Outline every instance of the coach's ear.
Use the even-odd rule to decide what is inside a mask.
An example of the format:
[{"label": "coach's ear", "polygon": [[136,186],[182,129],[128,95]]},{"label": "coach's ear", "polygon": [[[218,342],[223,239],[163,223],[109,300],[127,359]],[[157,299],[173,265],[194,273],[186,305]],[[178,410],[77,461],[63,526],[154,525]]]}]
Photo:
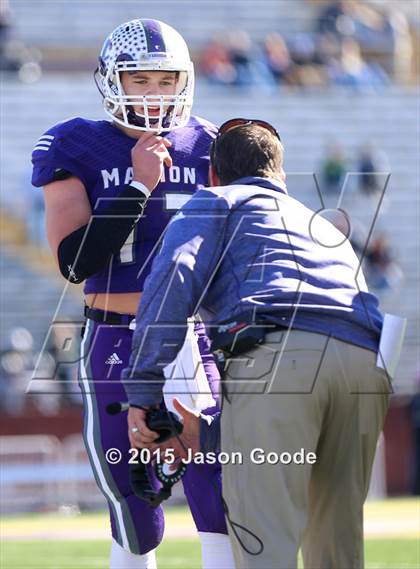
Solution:
[{"label": "coach's ear", "polygon": [[218,186],[222,185],[221,184],[220,180],[216,172],[215,168],[211,165],[209,167],[209,183],[211,187]]}]

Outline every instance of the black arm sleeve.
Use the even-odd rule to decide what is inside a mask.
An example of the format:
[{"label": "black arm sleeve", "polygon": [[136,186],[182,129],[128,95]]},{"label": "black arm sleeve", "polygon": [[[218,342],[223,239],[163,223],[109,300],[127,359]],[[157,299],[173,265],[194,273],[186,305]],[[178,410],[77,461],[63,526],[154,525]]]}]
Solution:
[{"label": "black arm sleeve", "polygon": [[100,271],[106,266],[113,254],[118,253],[140,217],[143,213],[147,198],[139,189],[127,185],[120,194],[112,200],[110,205],[99,214],[94,214],[88,224],[74,231],[62,240],[58,248],[58,260],[61,274],[69,281],[77,284]]}]

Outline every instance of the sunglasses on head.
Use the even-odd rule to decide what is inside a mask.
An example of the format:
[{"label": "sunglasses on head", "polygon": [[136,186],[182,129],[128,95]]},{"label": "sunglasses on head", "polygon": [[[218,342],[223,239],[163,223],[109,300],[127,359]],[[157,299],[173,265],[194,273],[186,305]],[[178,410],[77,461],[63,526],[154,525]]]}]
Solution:
[{"label": "sunglasses on head", "polygon": [[272,134],[278,138],[278,140],[281,140],[279,135],[276,129],[269,123],[265,121],[257,119],[234,118],[227,121],[221,125],[218,131],[217,138],[218,138],[230,130],[234,128],[239,126],[255,124],[267,130]]}]

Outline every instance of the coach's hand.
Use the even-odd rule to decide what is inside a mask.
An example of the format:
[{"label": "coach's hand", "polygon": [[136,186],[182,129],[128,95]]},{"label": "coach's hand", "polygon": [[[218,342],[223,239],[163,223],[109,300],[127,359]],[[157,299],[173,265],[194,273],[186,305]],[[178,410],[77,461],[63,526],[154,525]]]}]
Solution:
[{"label": "coach's hand", "polygon": [[136,143],[131,152],[133,171],[133,180],[143,183],[151,192],[156,187],[163,175],[164,165],[168,167],[172,167],[172,159],[169,154],[168,149],[172,144],[169,140],[154,133],[146,132]]},{"label": "coach's hand", "polygon": [[129,407],[128,414],[128,435],[130,442],[132,448],[150,448],[155,440],[159,437],[159,434],[148,429],[146,422],[146,410],[135,408],[137,407]]},{"label": "coach's hand", "polygon": [[[187,449],[191,449],[194,454],[200,450],[200,413],[191,409],[183,404],[182,402],[175,398],[174,397],[173,403],[176,410],[181,416],[183,424],[183,430],[180,438]],[[183,450],[185,453],[185,448]]]},{"label": "coach's hand", "polygon": [[[183,425],[183,430],[181,435],[177,437],[174,437],[163,443],[159,444],[152,444],[150,447],[152,452],[157,449],[160,449],[162,453],[167,449],[171,449],[173,452],[173,456],[177,459],[188,458],[188,449],[191,449],[193,455],[200,450],[200,413],[193,410],[181,403],[178,399],[174,398],[173,402],[175,409],[181,417]],[[173,468],[176,469],[176,463]]]}]

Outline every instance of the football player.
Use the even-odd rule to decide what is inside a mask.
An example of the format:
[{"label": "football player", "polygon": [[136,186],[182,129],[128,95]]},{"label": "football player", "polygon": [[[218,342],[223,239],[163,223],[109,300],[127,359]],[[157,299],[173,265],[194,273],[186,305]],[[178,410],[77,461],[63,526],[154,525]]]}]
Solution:
[{"label": "football player", "polygon": [[[163,232],[172,215],[195,191],[207,184],[209,159],[207,150],[216,133],[214,125],[190,114],[193,100],[194,73],[186,42],[173,28],[157,20],[137,19],[118,26],[105,41],[95,76],[109,120],[70,119],[56,125],[39,138],[33,152],[33,185],[44,188],[48,240],[62,275],[72,283],[84,283],[86,325],[81,348],[80,382],[85,406],[84,439],[97,484],[108,501],[112,530],[111,569],[156,567],[155,550],[162,538],[164,525],[162,508],[154,509],[133,494],[129,483],[127,458],[130,445],[127,434],[127,419],[125,415],[109,416],[106,411],[108,404],[127,399],[119,377],[129,358],[134,320],[146,276]],[[201,539],[204,567],[234,567],[220,494],[215,491],[215,483],[220,489],[220,467],[191,464],[183,480],[185,493]],[[218,373],[209,350],[203,326],[196,325],[195,332],[209,383],[214,384],[218,381]],[[160,164],[161,179],[136,180],[136,166],[143,160],[157,160]],[[124,458],[119,464],[109,464],[105,457],[106,450],[114,447],[120,449]]]}]

